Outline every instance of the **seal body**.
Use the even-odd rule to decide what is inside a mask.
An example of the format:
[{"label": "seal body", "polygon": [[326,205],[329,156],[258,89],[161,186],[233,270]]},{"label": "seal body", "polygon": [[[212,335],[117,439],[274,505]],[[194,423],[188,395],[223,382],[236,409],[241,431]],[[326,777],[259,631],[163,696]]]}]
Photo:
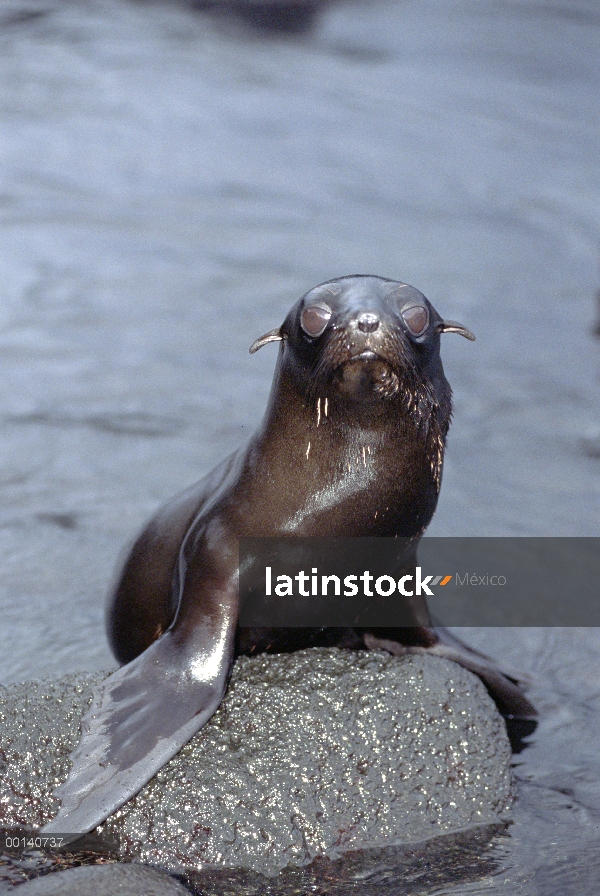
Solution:
[{"label": "seal body", "polygon": [[[243,536],[404,536],[416,543],[432,518],[440,489],[444,447],[451,416],[451,391],[440,360],[440,334],[449,330],[474,339],[463,325],[443,320],[423,294],[406,284],[377,277],[356,276],[329,281],[310,291],[292,307],[282,326],[257,340],[250,351],[276,340],[281,345],[265,419],[247,446],[235,452],[205,478],[167,504],[146,527],[133,546],[119,578],[109,610],[109,635],[115,655],[126,665],[102,683],[84,723],[86,732],[73,756],[73,771],[60,791],[62,811],[44,830],[91,830],[140,789],[210,717],[220,703],[235,653],[289,650],[324,644],[356,647],[382,646],[393,651],[401,644],[444,652],[485,676],[485,661],[444,643],[429,625],[425,607],[415,607],[415,626],[403,630],[237,629],[238,539]],[[500,689],[511,695],[511,683],[489,667],[487,684],[496,677]]]},{"label": "seal body", "polygon": [[[169,628],[181,606],[181,583],[192,567],[234,552],[239,536],[320,535],[420,537],[434,513],[440,487],[444,444],[451,413],[451,391],[443,372],[439,351],[438,315],[421,294],[406,285],[371,277],[354,277],[319,286],[293,307],[283,325],[276,372],[264,421],[247,446],[239,450],[207,477],[163,508],[138,539],[126,564],[109,615],[109,633],[114,652],[121,662],[129,662]],[[424,333],[416,339],[402,322],[400,308],[412,300],[422,302],[430,321]],[[315,307],[325,317],[325,305],[332,311],[324,332],[315,338],[301,329],[302,312]]]}]

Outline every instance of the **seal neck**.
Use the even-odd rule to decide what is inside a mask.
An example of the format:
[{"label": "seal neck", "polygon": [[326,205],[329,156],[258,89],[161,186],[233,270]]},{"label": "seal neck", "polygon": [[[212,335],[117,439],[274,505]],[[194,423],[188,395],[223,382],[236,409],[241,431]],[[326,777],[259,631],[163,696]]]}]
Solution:
[{"label": "seal neck", "polygon": [[278,365],[263,425],[257,434],[250,460],[253,467],[260,466],[264,501],[279,506],[281,519],[278,530],[289,534],[419,536],[427,526],[435,509],[441,478],[445,434],[434,408],[422,426],[400,397],[391,401],[379,399],[378,403],[387,413],[353,413],[349,402],[326,395],[317,396],[311,403],[300,391],[284,366]]},{"label": "seal neck", "polygon": [[451,415],[450,388],[444,378],[445,388],[440,399],[434,385],[425,381],[419,394],[407,389],[390,399],[374,394],[356,400],[336,391],[335,386],[312,393],[298,385],[294,377],[281,361],[281,356],[275,374],[261,430],[276,442],[281,440],[297,442],[311,436],[318,440],[335,436],[337,448],[346,443],[354,447],[358,443],[370,443],[381,446],[398,441],[418,451],[423,450],[432,437],[444,445]]}]

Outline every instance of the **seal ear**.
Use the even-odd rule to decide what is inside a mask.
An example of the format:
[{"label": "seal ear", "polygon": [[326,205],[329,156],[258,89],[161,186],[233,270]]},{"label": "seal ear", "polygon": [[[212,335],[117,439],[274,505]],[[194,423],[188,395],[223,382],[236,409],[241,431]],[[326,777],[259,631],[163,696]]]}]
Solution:
[{"label": "seal ear", "polygon": [[270,331],[259,338],[252,344],[249,350],[250,353],[254,353],[264,345],[271,342],[284,340],[284,338],[279,327]]},{"label": "seal ear", "polygon": [[476,337],[467,327],[455,321],[449,320],[445,320],[436,325],[437,333],[452,332],[458,333],[471,341],[475,341]]}]

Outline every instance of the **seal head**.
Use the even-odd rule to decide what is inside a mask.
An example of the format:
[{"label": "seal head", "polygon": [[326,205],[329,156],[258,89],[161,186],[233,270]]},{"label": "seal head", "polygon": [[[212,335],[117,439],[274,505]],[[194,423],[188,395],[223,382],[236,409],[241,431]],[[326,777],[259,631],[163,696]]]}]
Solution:
[{"label": "seal head", "polygon": [[[437,402],[440,407],[449,408],[450,388],[444,376],[439,351],[440,333],[447,331],[458,332],[472,340],[474,335],[460,324],[442,319],[425,296],[409,285],[377,277],[357,275],[327,282],[311,290],[293,306],[281,327],[266,334],[251,345],[251,353],[270,341],[282,340],[289,350],[284,356],[284,362],[308,401],[318,394],[331,398],[337,395],[359,403],[370,397],[392,399],[401,394],[408,408],[422,417],[427,403]],[[381,403],[370,401],[368,407],[372,413],[386,413],[386,408]]]}]

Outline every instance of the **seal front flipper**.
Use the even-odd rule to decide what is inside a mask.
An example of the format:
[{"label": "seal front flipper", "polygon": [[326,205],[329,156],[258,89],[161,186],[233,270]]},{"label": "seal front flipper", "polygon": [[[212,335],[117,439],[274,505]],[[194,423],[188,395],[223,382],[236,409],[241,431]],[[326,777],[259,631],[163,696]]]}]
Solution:
[{"label": "seal front flipper", "polygon": [[213,591],[209,598],[196,602],[205,611],[200,618],[190,619],[189,602],[170,630],[137,658],[108,677],[94,692],[92,706],[82,721],[82,737],[72,756],[72,769],[66,781],[57,791],[62,803],[59,814],[42,829],[44,833],[84,834],[95,828],[139,791],[211,717],[222,700],[232,663],[235,629],[237,622],[237,585],[236,581]]}]

